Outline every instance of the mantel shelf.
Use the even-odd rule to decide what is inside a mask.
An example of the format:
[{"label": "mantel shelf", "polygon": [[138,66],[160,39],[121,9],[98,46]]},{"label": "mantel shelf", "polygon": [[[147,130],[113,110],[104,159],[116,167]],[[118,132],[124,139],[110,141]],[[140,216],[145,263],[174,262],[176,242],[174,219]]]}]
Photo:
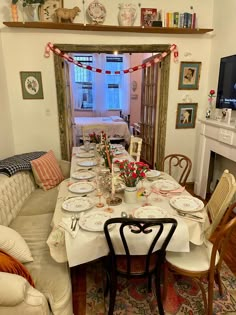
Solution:
[{"label": "mantel shelf", "polygon": [[187,28],[153,27],[131,26],[102,25],[83,24],[79,23],[64,23],[42,22],[3,22],[3,24],[9,27],[26,28],[52,29],[65,30],[80,30],[84,31],[119,32],[147,33],[151,33],[174,34],[204,34],[213,31],[213,29],[193,29]]}]

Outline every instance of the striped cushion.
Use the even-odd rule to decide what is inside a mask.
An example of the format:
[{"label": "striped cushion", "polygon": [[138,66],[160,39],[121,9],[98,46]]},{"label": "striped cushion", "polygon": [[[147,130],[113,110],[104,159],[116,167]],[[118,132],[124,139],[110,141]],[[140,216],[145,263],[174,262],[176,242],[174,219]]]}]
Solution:
[{"label": "striped cushion", "polygon": [[31,164],[35,180],[38,185],[44,190],[48,190],[58,185],[64,178],[58,163],[54,154],[52,150],[46,153],[46,154],[39,158],[31,161]]}]

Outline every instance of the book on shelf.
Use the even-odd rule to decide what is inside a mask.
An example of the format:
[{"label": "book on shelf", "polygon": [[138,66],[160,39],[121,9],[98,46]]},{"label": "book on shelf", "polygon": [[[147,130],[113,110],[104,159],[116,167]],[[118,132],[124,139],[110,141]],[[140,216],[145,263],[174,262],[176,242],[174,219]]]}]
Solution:
[{"label": "book on shelf", "polygon": [[141,26],[150,27],[152,26],[153,21],[156,21],[157,19],[157,9],[153,8],[141,8]]},{"label": "book on shelf", "polygon": [[196,27],[196,13],[191,13],[187,12],[181,13],[183,12],[166,12],[164,16],[163,22],[163,26],[168,27],[186,28],[190,28],[195,29]]}]

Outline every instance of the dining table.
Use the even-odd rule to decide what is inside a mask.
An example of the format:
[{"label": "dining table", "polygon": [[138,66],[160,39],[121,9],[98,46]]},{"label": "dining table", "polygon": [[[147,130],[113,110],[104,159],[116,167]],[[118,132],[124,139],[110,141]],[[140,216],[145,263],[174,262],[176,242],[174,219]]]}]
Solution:
[{"label": "dining table", "polygon": [[[73,147],[70,178],[63,180],[59,186],[57,201],[52,222],[52,230],[47,241],[52,258],[59,262],[68,261],[69,267],[86,263],[108,255],[109,250],[103,230],[104,223],[108,218],[124,216],[142,218],[166,217],[175,218],[178,224],[174,234],[167,247],[166,251],[186,252],[190,251],[190,243],[201,245],[205,241],[204,232],[209,223],[207,213],[201,200],[190,195],[186,189],[178,184],[169,174],[155,170],[148,172],[145,180],[139,182],[138,187],[137,200],[132,205],[124,202],[124,186],[119,178],[119,169],[115,171],[112,177],[119,189],[115,190],[115,196],[118,200],[117,204],[111,205],[106,202],[109,192],[99,194],[98,174],[103,173],[103,178],[109,177],[110,171],[97,164],[96,157],[96,147],[89,151],[85,151],[83,147]],[[131,255],[144,255],[152,235],[145,237],[127,231],[130,235],[130,241],[132,245]],[[120,145],[114,145],[114,153],[117,159],[127,159],[132,160],[127,151]],[[111,233],[116,241],[116,251],[121,254],[123,250],[118,240],[119,225],[112,226]],[[142,193],[146,190],[152,191],[148,197]],[[104,204],[97,208],[98,203]]]}]

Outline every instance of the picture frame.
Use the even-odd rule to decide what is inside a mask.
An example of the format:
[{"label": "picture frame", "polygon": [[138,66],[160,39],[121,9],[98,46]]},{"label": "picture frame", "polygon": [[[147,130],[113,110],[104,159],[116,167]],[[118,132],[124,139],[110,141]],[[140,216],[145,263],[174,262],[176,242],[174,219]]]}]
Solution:
[{"label": "picture frame", "polygon": [[59,8],[63,8],[63,0],[45,0],[45,3],[40,5],[39,12],[40,21],[43,22],[55,22],[56,24],[57,20],[55,14],[55,10]]},{"label": "picture frame", "polygon": [[155,8],[141,8],[141,22],[140,20],[141,26],[148,27],[152,27],[152,23],[157,20],[157,9]]},{"label": "picture frame", "polygon": [[22,71],[21,73],[20,71],[20,78],[21,82],[22,94],[23,99],[42,99],[44,98],[43,94],[43,90],[42,81],[41,72]]},{"label": "picture frame", "polygon": [[177,109],[176,120],[176,129],[182,129],[195,128],[196,117],[197,115],[197,110],[198,104],[196,103],[178,103]]},{"label": "picture frame", "polygon": [[181,90],[198,90],[199,86],[200,75],[201,69],[201,62],[190,62],[182,61],[180,64],[179,80],[178,89]]}]

